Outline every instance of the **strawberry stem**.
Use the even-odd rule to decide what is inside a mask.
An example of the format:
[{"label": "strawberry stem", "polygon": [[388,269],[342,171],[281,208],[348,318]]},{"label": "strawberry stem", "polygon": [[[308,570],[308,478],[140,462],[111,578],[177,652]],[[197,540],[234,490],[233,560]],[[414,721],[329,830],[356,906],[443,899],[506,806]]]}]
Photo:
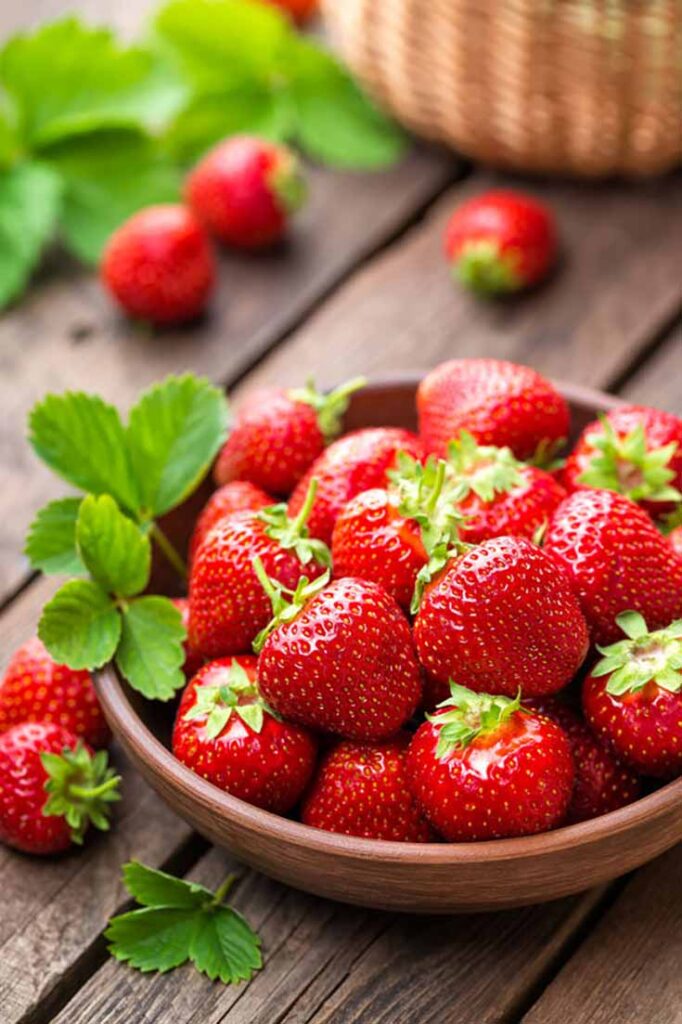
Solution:
[{"label": "strawberry stem", "polygon": [[219,906],[224,901],[238,878],[237,873],[231,873],[218,888],[215,892],[212,904],[214,906]]},{"label": "strawberry stem", "polygon": [[184,583],[187,579],[187,566],[177,550],[167,536],[155,521],[151,526],[150,533],[153,539],[170,564],[175,570]]},{"label": "strawberry stem", "polygon": [[115,790],[121,781],[121,777],[116,775],[111,777],[97,787],[85,787],[78,785],[69,785],[69,794],[84,800],[90,800],[99,797],[108,792]]},{"label": "strawberry stem", "polygon": [[327,394],[323,394],[316,389],[313,380],[309,379],[304,388],[292,389],[288,392],[290,399],[309,405],[316,411],[319,429],[323,434],[326,444],[340,433],[343,417],[348,407],[350,395],[366,386],[367,382],[363,376],[349,380]]},{"label": "strawberry stem", "polygon": [[312,478],[307,491],[304,502],[298,514],[291,524],[292,530],[294,533],[300,536],[306,524],[313,507],[318,488],[318,483],[316,478]]}]

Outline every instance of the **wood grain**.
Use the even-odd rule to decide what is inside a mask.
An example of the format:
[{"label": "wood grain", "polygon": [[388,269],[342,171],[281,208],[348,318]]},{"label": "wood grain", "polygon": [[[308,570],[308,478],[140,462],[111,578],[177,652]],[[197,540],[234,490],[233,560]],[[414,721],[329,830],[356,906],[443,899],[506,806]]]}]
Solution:
[{"label": "wood grain", "polygon": [[622,392],[624,397],[629,401],[646,404],[650,404],[682,416],[682,324],[678,324],[655,352],[627,382]]},{"label": "wood grain", "polygon": [[682,894],[678,883],[682,873],[682,848],[678,847],[637,874],[629,883],[620,897],[523,1020],[523,1024],[556,1024],[561,1021],[569,1021],[573,1024],[679,1024],[682,1020],[682,973],[679,968],[682,951]]}]

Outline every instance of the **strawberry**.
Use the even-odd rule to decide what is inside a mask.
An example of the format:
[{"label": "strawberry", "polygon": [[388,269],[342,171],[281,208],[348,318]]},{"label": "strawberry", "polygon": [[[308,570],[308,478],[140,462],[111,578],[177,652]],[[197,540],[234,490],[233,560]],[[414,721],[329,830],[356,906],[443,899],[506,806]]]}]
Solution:
[{"label": "strawberry", "polygon": [[616,759],[610,750],[595,737],[583,719],[563,701],[551,697],[528,702],[527,706],[557,723],[565,732],[569,740],[575,764],[576,776],[573,791],[564,824],[571,824],[591,819],[627,805],[640,797],[642,792],[642,783],[638,775]]},{"label": "strawberry", "polygon": [[283,721],[269,709],[258,692],[255,656],[246,655],[233,659],[221,659],[207,663],[185,688],[178,710],[172,740],[172,749],[177,758],[208,781],[244,801],[284,815],[295,805],[309,782],[316,762],[317,745],[315,739],[303,727]]},{"label": "strawberry", "polygon": [[218,488],[211,496],[196,520],[189,546],[189,561],[191,565],[201,544],[212,528],[224,517],[233,513],[243,511],[257,511],[273,504],[273,499],[261,489],[246,481],[236,480]]},{"label": "strawberry", "polygon": [[528,459],[539,454],[547,456],[569,435],[569,413],[567,404],[552,384],[530,368],[496,359],[457,359],[441,364],[425,376],[418,387],[417,402],[421,437],[427,450],[442,458],[446,456],[448,442],[457,437],[463,429],[473,435],[479,444],[510,448],[518,459]]},{"label": "strawberry", "polygon": [[311,19],[318,13],[319,7],[319,0],[262,0],[279,8],[292,16],[297,23],[301,24]]},{"label": "strawberry", "polygon": [[240,654],[248,650],[258,632],[266,626],[271,616],[270,603],[257,578],[252,561],[257,555],[262,559],[267,573],[286,587],[294,589],[303,573],[310,579],[316,578],[330,562],[329,550],[321,542],[309,538],[306,523],[315,495],[315,480],[310,485],[306,500],[296,519],[287,519],[286,506],[277,505],[255,512],[236,513],[222,520],[210,533],[198,551],[190,572],[189,589],[189,643],[204,659]]},{"label": "strawberry", "polygon": [[[183,667],[183,671],[187,680],[191,679],[202,666],[204,663],[204,657],[194,648],[189,639],[188,634],[184,642],[185,660]],[[189,601],[186,597],[172,599],[172,602],[181,614],[182,625],[189,634]]]},{"label": "strawberry", "polygon": [[255,643],[259,651],[259,687],[268,704],[287,719],[350,739],[363,741],[383,739],[393,734],[411,717],[420,700],[421,680],[408,623],[394,600],[378,584],[347,577],[328,584],[328,575],[309,584],[303,579],[287,601],[283,588],[270,581],[258,559],[255,566],[264,589],[272,600],[274,618]]},{"label": "strawberry", "polygon": [[282,238],[286,231],[289,218],[303,205],[306,197],[306,187],[297,158],[288,147],[253,136],[234,136],[216,145],[197,165],[186,180],[185,197],[188,204],[207,229],[224,243],[242,249],[256,249],[270,246]]},{"label": "strawberry", "polygon": [[550,473],[536,467],[518,462],[509,447],[479,446],[471,434],[463,430],[448,446],[448,463],[451,475],[460,484],[459,511],[467,518],[460,528],[461,540],[473,543],[505,535],[522,536],[533,540],[546,528],[553,513],[567,493]]},{"label": "strawberry", "polygon": [[414,624],[414,639],[422,666],[442,684],[454,677],[471,690],[511,696],[520,690],[525,698],[555,693],[572,679],[588,652],[588,630],[567,574],[547,554],[525,538],[502,537],[487,541],[452,560],[426,589]]},{"label": "strawberry", "polygon": [[134,215],[112,234],[105,248],[100,267],[102,283],[125,312],[134,317],[161,325],[181,323],[194,319],[202,313],[214,284],[215,274],[214,257],[206,234],[191,212],[179,205],[160,205],[146,208]]},{"label": "strawberry", "polygon": [[408,750],[406,764],[408,781],[414,797],[430,824],[450,842],[496,839],[538,833],[558,826],[566,814],[574,783],[574,767],[569,741],[562,729],[548,718],[523,710],[519,700],[473,692],[462,686],[452,684],[450,699],[416,731]]},{"label": "strawberry", "polygon": [[60,725],[96,748],[107,746],[110,739],[110,733],[98,700],[90,673],[84,670],[74,670],[56,663],[50,656],[39,638],[34,636],[14,652],[0,686],[0,734],[18,723],[41,721]]},{"label": "strawberry", "polygon": [[668,538],[669,542],[673,549],[676,555],[682,557],[682,525],[676,527],[669,533]]},{"label": "strawberry", "polygon": [[233,480],[247,480],[268,492],[283,495],[289,494],[325,447],[340,432],[342,418],[347,408],[350,395],[366,383],[361,379],[354,379],[327,395],[317,392],[311,382],[304,388],[285,390],[277,388],[268,388],[254,392],[242,406],[237,414],[231,433],[218,458],[214,473],[217,484],[224,484]]},{"label": "strawberry", "polygon": [[388,489],[375,488],[358,494],[343,508],[335,524],[332,541],[332,552],[335,577],[353,576],[378,582],[406,611],[415,603],[415,610],[424,585],[443,567],[457,538],[458,517],[451,494],[445,484],[446,463],[431,459],[425,466],[403,453],[398,454],[398,470],[390,472],[391,482]]},{"label": "strawberry", "polygon": [[316,537],[327,543],[331,542],[334,524],[343,507],[354,497],[364,491],[386,485],[388,472],[395,467],[398,452],[403,451],[417,459],[423,458],[423,449],[417,437],[409,431],[397,428],[367,428],[349,433],[333,443],[318,457],[295,489],[289,501],[289,514],[296,515],[302,506],[311,478],[318,480],[317,496],[308,523],[311,536]]},{"label": "strawberry", "polygon": [[617,617],[617,626],[627,636],[612,645],[598,648],[603,656],[584,681],[582,698],[584,714],[591,728],[613,750],[617,757],[642,774],[663,778],[674,778],[682,773],[682,620],[673,622],[664,628],[650,632],[642,615],[629,610]]},{"label": "strawberry", "polygon": [[368,838],[402,842],[428,842],[431,836],[430,829],[418,810],[408,787],[405,772],[405,757],[410,738],[408,733],[398,733],[394,738],[372,743],[360,743],[344,740],[327,752],[302,806],[301,817],[305,824],[332,832]]},{"label": "strawberry", "polygon": [[583,487],[610,489],[630,497],[655,517],[664,517],[682,500],[682,420],[672,414],[641,406],[622,406],[585,428],[565,465],[562,476],[564,484],[570,491]]},{"label": "strawberry", "polygon": [[593,642],[598,644],[611,643],[619,634],[615,616],[624,611],[633,610],[643,613],[652,628],[665,626],[682,613],[682,561],[674,556],[666,539],[658,531],[647,514],[628,498],[613,491],[599,490],[579,490],[568,496],[558,507],[552,519],[544,541],[544,550],[565,567],[571,576],[589,626]]},{"label": "strawberry", "polygon": [[107,765],[107,756],[104,751],[94,754],[69,730],[55,723],[31,722],[16,725],[0,736],[0,841],[27,853],[48,854],[63,852],[73,844],[81,844],[90,824],[107,831],[110,802],[118,800],[117,786],[120,780]]},{"label": "strawberry", "polygon": [[529,196],[510,190],[490,190],[461,204],[450,217],[445,232],[445,251],[454,277],[471,290],[482,295],[496,295],[516,292],[536,284],[546,276],[556,261],[557,239],[554,219],[548,208]]}]

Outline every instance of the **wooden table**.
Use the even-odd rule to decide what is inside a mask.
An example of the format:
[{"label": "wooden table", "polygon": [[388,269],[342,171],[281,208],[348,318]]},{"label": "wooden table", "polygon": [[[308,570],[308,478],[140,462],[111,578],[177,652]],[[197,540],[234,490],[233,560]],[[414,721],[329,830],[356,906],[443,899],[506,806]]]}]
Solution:
[{"label": "wooden table", "polygon": [[[455,203],[504,178],[468,168],[446,154],[418,148],[403,165],[383,175],[348,175],[312,170],[312,199],[287,249],[254,260],[224,256],[219,293],[210,319],[191,330],[147,338],[115,314],[93,277],[55,259],[24,302],[0,320],[0,406],[3,410],[0,569],[3,659],[34,630],[39,609],[53,585],[30,577],[20,552],[24,529],[34,510],[60,490],[36,461],[24,439],[25,412],[46,389],[93,388],[125,407],[143,385],[169,372],[191,368],[233,388],[235,396],[266,381],[292,385],[313,372],[321,386],[355,375],[425,369],[450,356],[493,355],[526,362],[557,378],[588,384],[682,413],[682,176],[640,186],[519,183],[553,204],[565,246],[562,264],[554,279],[534,295],[498,305],[479,304],[451,285],[441,254],[442,225]],[[230,858],[208,845],[166,809],[115,753],[125,778],[125,798],[111,836],[94,838],[83,852],[50,863],[0,850],[0,1021],[71,1024],[302,1024],[308,1022],[411,1024],[682,1024],[680,849],[610,887],[545,906],[493,915],[436,919],[401,917],[339,906],[291,890],[245,870],[236,890],[236,903],[263,936],[266,967],[249,985],[224,989],[186,969],[164,977],[143,976],[108,960],[101,934],[109,916],[127,903],[118,868],[132,856],[213,885],[226,875]],[[3,30],[31,16],[55,14],[64,4],[33,1],[0,14]],[[121,4],[116,13],[123,24],[140,15]],[[89,8],[106,10],[103,0],[90,0]]]}]

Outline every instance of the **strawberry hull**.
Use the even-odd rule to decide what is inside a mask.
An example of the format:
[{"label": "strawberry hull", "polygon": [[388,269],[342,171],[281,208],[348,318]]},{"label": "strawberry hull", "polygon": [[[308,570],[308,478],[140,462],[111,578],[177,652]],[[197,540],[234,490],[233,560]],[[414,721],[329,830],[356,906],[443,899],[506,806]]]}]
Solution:
[{"label": "strawberry hull", "polygon": [[[322,896],[364,906],[412,912],[444,913],[500,909],[560,898],[606,882],[645,863],[682,839],[682,779],[662,786],[638,801],[595,819],[538,835],[473,843],[402,843],[356,838],[315,829],[252,807],[212,786],[174,758],[168,744],[174,708],[145,701],[125,684],[110,667],[98,673],[97,687],[108,722],[141,772],[164,801],[201,833],[257,869],[285,883]],[[343,429],[390,425],[414,431],[416,379],[376,383],[353,395]],[[582,389],[560,388],[572,408],[573,438],[601,411],[606,412],[620,404],[615,399]],[[198,502],[173,514],[174,540],[182,545],[190,535]]]}]

